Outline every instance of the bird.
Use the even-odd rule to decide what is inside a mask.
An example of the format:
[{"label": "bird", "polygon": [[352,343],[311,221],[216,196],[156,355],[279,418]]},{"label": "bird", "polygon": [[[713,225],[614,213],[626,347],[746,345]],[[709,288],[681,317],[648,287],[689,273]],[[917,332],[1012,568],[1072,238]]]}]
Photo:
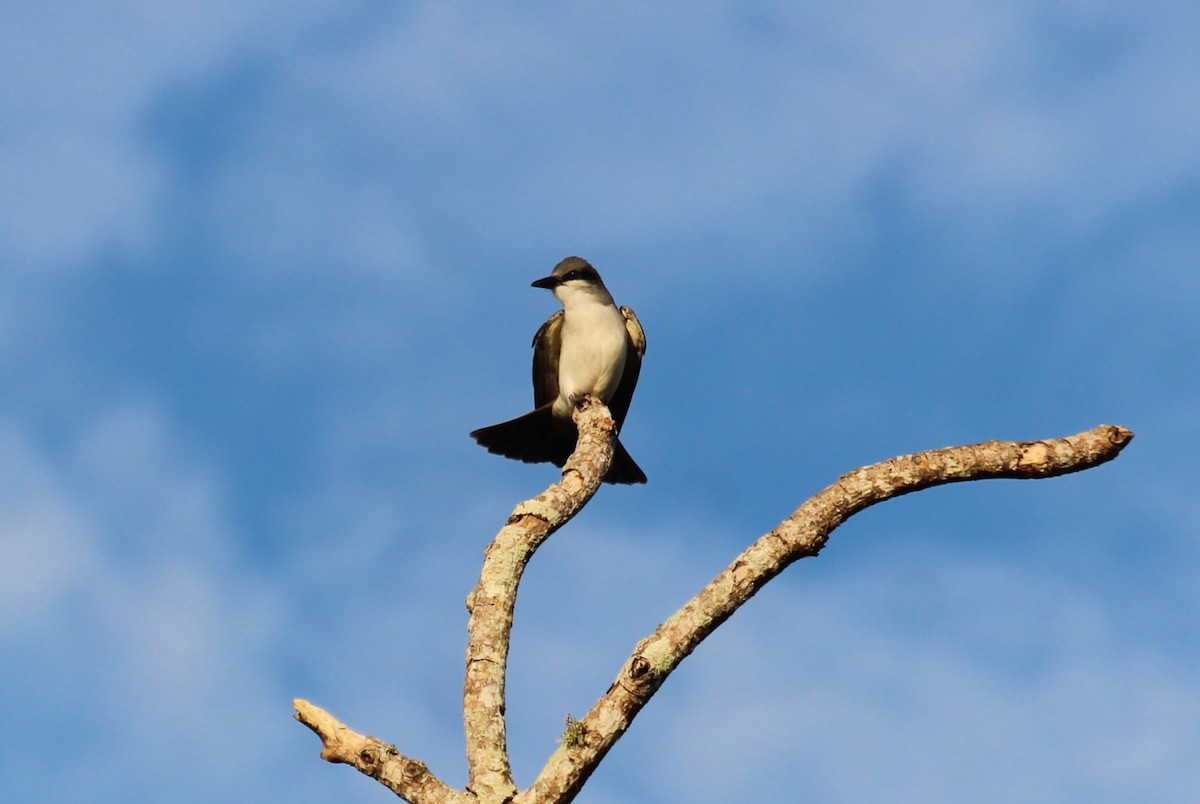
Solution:
[{"label": "bird", "polygon": [[[533,368],[534,410],[517,418],[472,431],[469,436],[491,453],[528,463],[549,462],[561,468],[577,446],[578,431],[571,415],[577,403],[587,394],[605,401],[620,433],[637,383],[646,346],[645,333],[634,311],[628,307],[617,307],[596,269],[585,259],[573,255],[560,261],[548,276],[533,281],[530,286],[551,290],[564,308],[555,312],[537,331],[533,339]],[[603,482],[611,484],[646,484],[647,477],[616,437],[613,459]]]}]

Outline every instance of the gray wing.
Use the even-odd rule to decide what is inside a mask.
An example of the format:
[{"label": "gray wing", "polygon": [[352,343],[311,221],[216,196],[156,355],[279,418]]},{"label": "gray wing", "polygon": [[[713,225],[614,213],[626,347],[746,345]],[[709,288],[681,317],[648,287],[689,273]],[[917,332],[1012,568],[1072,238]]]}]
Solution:
[{"label": "gray wing", "polygon": [[618,433],[628,412],[640,372],[641,364],[646,348],[646,338],[641,324],[633,310],[628,307],[621,307],[620,311],[624,318],[629,341],[623,374],[619,384],[608,404],[610,410],[618,427]]},{"label": "gray wing", "polygon": [[558,373],[556,369],[559,357],[564,310],[560,310],[555,313],[542,325],[534,336],[532,344],[534,351],[532,374],[534,390],[534,407],[539,408],[557,399],[559,395]]}]

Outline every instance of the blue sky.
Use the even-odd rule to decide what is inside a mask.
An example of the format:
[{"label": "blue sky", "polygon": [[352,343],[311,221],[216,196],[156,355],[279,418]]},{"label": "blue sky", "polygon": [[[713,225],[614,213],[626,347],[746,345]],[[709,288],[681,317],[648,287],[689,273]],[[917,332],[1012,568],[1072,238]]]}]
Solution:
[{"label": "blue sky", "polygon": [[632,647],[753,540],[843,471],[904,452],[995,438],[1034,439],[1118,422],[1138,436],[1116,463],[1050,482],[997,481],[922,492],[868,511],[841,528],[820,558],[793,565],[684,662],[587,785],[584,802],[823,801],[1186,801],[1200,788],[1200,622],[1197,466],[1200,395],[1200,10],[1192,3],[849,3],[809,9],[782,3],[635,4],[117,3],[6,4],[0,41],[0,575],[0,782],[9,801],[388,801],[383,787],[317,758],[317,739],[290,719],[290,698],[308,697],[358,729],[390,740],[458,786],[466,781],[459,708],[468,593],[485,546],[517,500],[539,492],[557,472],[488,456],[465,434],[529,408],[529,337],[556,305],[529,284],[569,253],[588,257],[646,326],[650,348],[623,440],[650,477],[648,486],[608,488],[534,559],[519,600],[510,673],[510,737],[518,783],[531,782],[564,725],[602,694]]}]

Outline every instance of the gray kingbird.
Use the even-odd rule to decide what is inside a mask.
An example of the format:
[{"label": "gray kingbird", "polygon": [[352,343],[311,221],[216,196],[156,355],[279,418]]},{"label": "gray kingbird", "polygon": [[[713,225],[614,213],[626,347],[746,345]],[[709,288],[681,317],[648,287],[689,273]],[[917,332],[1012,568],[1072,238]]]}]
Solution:
[{"label": "gray kingbird", "polygon": [[[575,404],[588,394],[606,402],[620,432],[631,402],[647,343],[639,320],[630,307],[617,307],[595,268],[584,259],[573,256],[560,261],[549,276],[532,282],[532,286],[551,290],[565,308],[554,313],[539,329],[533,338],[533,364],[534,410],[518,418],[473,431],[470,435],[490,452],[529,463],[550,462],[561,468],[574,450],[579,436],[572,415]],[[604,482],[622,484],[646,483],[647,478],[618,440],[614,440],[614,456]]]}]

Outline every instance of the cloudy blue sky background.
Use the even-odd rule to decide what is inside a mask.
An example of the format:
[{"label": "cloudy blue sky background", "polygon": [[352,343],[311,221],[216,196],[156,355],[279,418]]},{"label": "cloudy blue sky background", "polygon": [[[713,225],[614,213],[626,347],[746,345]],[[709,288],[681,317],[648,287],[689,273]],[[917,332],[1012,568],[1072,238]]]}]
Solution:
[{"label": "cloudy blue sky background", "polygon": [[555,304],[528,284],[570,253],[589,257],[646,325],[650,349],[623,439],[652,480],[645,488],[608,488],[534,559],[520,596],[510,673],[510,739],[519,783],[534,779],[570,712],[579,717],[606,688],[628,651],[751,541],[843,471],[899,453],[993,438],[1034,439],[1119,422],[1138,437],[1115,464],[1049,482],[998,481],[927,491],[872,509],[841,528],[820,558],[793,565],[682,665],[587,785],[585,802],[838,801],[1191,801],[1200,785],[1200,552],[1196,488],[1200,397],[1200,8],[1193,3],[850,3],[805,9],[786,3],[625,4],[297,2],[117,3],[5,4],[0,36],[0,622],[0,787],[10,801],[389,801],[390,793],[352,771],[320,762],[316,737],[290,719],[290,698],[306,697],[464,784],[460,697],[466,610],[483,549],[516,501],[540,491],[557,473],[488,456],[465,433],[529,408],[529,337]]}]

